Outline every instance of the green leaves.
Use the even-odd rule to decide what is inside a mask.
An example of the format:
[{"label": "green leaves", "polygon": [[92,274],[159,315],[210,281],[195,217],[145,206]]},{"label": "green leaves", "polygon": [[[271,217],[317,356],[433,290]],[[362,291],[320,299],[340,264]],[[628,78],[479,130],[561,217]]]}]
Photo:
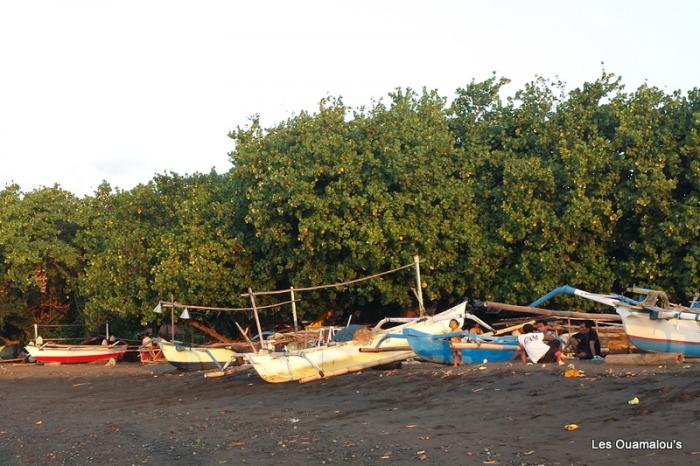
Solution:
[{"label": "green leaves", "polygon": [[[113,190],[106,182],[92,195],[79,200],[56,186],[25,193],[16,185],[0,190],[0,332],[18,332],[34,319],[65,318],[81,321],[91,330],[108,320],[129,330],[153,322],[152,306],[161,298],[223,306],[244,306],[241,291],[296,287],[349,280],[410,263],[415,253],[422,256],[426,298],[447,303],[466,295],[523,303],[564,282],[596,291],[619,290],[632,284],[666,289],[677,302],[700,288],[700,90],[668,93],[647,85],[627,93],[617,76],[604,72],[598,79],[568,91],[562,83],[538,78],[504,100],[501,96],[508,80],[495,77],[459,88],[451,102],[434,91],[397,89],[367,108],[351,109],[338,98],[324,98],[315,112],[302,112],[266,129],[257,117],[229,134],[236,142],[229,174],[161,175],[128,191]],[[409,271],[347,288],[304,294],[298,310],[314,315],[328,307],[351,310],[369,305],[393,308],[415,304],[413,275]]]},{"label": "green leaves", "polygon": [[79,202],[73,195],[57,187],[40,189],[27,193],[22,193],[17,185],[10,185],[0,192],[0,333],[5,325],[11,326],[10,333],[18,334],[28,322],[35,320],[54,321],[65,317],[75,310],[74,300],[77,290],[77,278],[82,266],[82,255],[76,243],[76,235],[81,225],[78,214]]}]

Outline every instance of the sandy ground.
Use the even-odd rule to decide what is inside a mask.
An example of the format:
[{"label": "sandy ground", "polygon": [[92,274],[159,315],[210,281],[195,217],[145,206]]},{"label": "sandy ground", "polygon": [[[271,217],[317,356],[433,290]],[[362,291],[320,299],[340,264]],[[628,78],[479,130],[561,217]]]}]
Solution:
[{"label": "sandy ground", "polygon": [[[179,373],[166,365],[145,367],[123,363],[114,368],[91,365],[69,366],[0,365],[0,465],[117,464],[121,465],[312,464],[565,464],[700,464],[700,363],[661,367],[610,366],[579,363],[587,378],[563,378],[563,368],[490,363],[484,370],[474,366],[455,369],[426,363],[408,363],[398,370],[371,370],[310,384],[266,384],[253,373],[204,380],[201,373]],[[682,441],[681,449],[621,450],[592,448],[592,442],[618,440]],[[570,422],[580,426],[575,432],[563,429]],[[636,396],[641,402],[634,407],[627,402]]]}]

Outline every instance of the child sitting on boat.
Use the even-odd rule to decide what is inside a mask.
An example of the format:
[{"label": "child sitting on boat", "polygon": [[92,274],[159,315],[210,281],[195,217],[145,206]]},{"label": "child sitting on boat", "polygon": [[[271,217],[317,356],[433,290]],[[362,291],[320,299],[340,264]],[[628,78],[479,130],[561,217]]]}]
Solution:
[{"label": "child sitting on boat", "polygon": [[561,350],[561,341],[551,335],[546,335],[541,332],[535,332],[534,327],[530,324],[523,325],[523,333],[518,336],[518,340],[521,351],[521,359],[523,363],[527,362],[526,354],[533,363],[551,363],[556,361],[560,364],[565,364]]},{"label": "child sitting on boat", "polygon": [[484,333],[483,330],[478,322],[474,322],[472,327],[469,329],[469,333],[477,335],[481,335]]},{"label": "child sitting on boat", "polygon": [[[452,348],[453,368],[463,364],[463,358],[461,350]],[[452,332],[457,332],[461,330],[459,323],[456,319],[452,319],[449,323],[449,327]],[[451,343],[460,343],[461,341],[460,337],[456,336],[452,336],[450,339]]]}]

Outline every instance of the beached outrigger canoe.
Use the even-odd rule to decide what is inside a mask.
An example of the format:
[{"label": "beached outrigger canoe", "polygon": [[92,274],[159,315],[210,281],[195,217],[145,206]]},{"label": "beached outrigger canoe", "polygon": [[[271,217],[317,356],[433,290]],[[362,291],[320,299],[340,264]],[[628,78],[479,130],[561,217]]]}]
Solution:
[{"label": "beached outrigger canoe", "polygon": [[630,341],[642,351],[678,353],[691,357],[700,357],[700,310],[696,307],[698,303],[693,303],[690,308],[670,303],[664,292],[637,288],[630,289],[633,292],[646,295],[645,300],[639,301],[620,295],[605,295],[588,292],[568,286],[564,286],[554,290],[531,304],[535,306],[559,294],[564,294],[579,297],[613,307],[621,318],[627,335]]},{"label": "beached outrigger canoe", "polygon": [[234,357],[236,353],[231,348],[226,345],[196,346],[186,346],[179,343],[174,343],[163,340],[157,342],[164,357],[170,364],[181,370],[197,370],[220,369]]},{"label": "beached outrigger canoe", "polygon": [[[452,347],[461,351],[464,364],[479,364],[483,362],[502,362],[511,360],[518,347],[517,337],[512,335],[500,336],[474,335],[467,332],[456,332],[434,335],[425,333],[413,328],[405,328],[403,332],[411,348],[420,359],[441,364],[451,364],[453,360]],[[461,343],[451,343],[450,338],[456,336],[462,339]]]},{"label": "beached outrigger canoe", "polygon": [[115,344],[110,346],[104,345],[64,345],[48,343],[37,346],[32,342],[24,347],[31,357],[38,362],[45,363],[62,363],[66,364],[75,363],[84,363],[98,361],[102,360],[117,359],[127,351],[127,345],[123,344]]},{"label": "beached outrigger canoe", "polygon": [[[293,381],[307,382],[401,361],[415,356],[414,351],[407,344],[403,332],[405,328],[413,328],[428,334],[437,334],[446,333],[449,329],[449,320],[456,319],[462,325],[465,315],[466,301],[438,314],[419,318],[401,319],[391,318],[383,319],[371,332],[368,339],[364,341],[355,340],[344,342],[337,342],[303,350],[284,352],[271,352],[263,351],[245,356],[263,380],[272,383],[277,383]],[[401,325],[388,329],[382,327],[389,322],[402,322]]]}]

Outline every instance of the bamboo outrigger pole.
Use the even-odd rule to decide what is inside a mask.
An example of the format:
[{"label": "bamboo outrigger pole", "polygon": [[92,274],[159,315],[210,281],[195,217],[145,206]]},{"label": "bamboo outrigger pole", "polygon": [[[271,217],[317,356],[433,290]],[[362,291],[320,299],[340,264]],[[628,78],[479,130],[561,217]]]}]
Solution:
[{"label": "bamboo outrigger pole", "polygon": [[489,309],[498,309],[506,311],[552,316],[568,318],[581,318],[595,320],[620,321],[621,317],[617,314],[604,314],[594,313],[574,312],[550,310],[527,306],[522,306],[496,302],[488,302],[484,302],[484,306]]},{"label": "bamboo outrigger pole", "polygon": [[251,301],[251,303],[253,310],[257,328],[259,333],[259,338],[260,348],[263,349],[264,347],[263,342],[264,344],[264,339],[259,318],[258,311],[256,305],[255,299],[255,295],[249,286],[248,290]]},{"label": "bamboo outrigger pole", "polygon": [[421,318],[425,315],[425,311],[422,292],[422,284],[420,274],[420,260],[418,255],[414,255],[414,263],[416,275],[416,292],[419,308],[419,314]]},{"label": "bamboo outrigger pole", "polygon": [[292,309],[293,319],[294,331],[297,332],[298,330],[297,312],[296,307],[295,299],[294,286],[290,287],[290,291],[292,304]]},{"label": "bamboo outrigger pole", "polygon": [[[170,309],[171,307],[171,342],[175,342],[175,329],[174,310],[175,306],[171,304]],[[174,298],[172,294],[170,296],[170,300],[172,304],[174,302]]]}]

